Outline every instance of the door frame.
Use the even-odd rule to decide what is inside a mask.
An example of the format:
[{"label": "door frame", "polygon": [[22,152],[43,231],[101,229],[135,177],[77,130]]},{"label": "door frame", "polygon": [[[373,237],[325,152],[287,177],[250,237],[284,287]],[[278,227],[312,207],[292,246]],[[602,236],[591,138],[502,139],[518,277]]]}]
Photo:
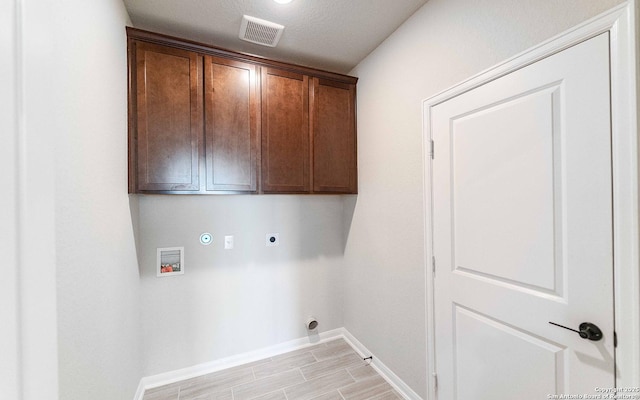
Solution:
[{"label": "door frame", "polygon": [[52,115],[38,94],[42,89],[51,91],[50,76],[40,73],[54,41],[41,39],[44,32],[52,32],[55,25],[50,22],[54,6],[21,0],[11,0],[0,3],[0,47],[4,50],[0,65],[0,86],[7,89],[0,93],[0,126],[3,147],[0,151],[0,167],[3,172],[3,192],[0,196],[0,221],[0,247],[6,266],[3,270],[0,285],[0,339],[0,394],[5,398],[24,400],[58,400],[57,291],[55,245],[55,134],[42,128]]},{"label": "door frame", "polygon": [[427,326],[427,364],[428,368],[427,391],[429,399],[436,399],[437,374],[435,355],[434,291],[432,202],[431,123],[431,108],[461,94],[605,32],[610,32],[612,146],[613,217],[615,328],[618,341],[615,355],[616,363],[616,387],[640,387],[640,260],[639,157],[639,144],[637,102],[639,90],[637,57],[638,51],[636,39],[639,0],[629,0],[583,23],[423,101],[423,145],[425,232],[426,316]]}]

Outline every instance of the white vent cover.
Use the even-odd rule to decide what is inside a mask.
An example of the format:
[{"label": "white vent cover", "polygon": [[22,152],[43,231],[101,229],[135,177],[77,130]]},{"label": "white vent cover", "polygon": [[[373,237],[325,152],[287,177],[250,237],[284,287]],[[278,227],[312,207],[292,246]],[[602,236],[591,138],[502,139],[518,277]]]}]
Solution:
[{"label": "white vent cover", "polygon": [[245,15],[244,14],[242,21],[239,36],[240,39],[250,42],[271,47],[275,47],[280,39],[284,29],[284,26],[257,18]]}]

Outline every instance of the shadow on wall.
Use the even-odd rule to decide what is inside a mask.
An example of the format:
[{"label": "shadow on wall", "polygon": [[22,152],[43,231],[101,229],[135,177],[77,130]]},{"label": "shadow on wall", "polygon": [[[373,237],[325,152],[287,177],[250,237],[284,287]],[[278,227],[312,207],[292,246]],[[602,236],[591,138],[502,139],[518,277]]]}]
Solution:
[{"label": "shadow on wall", "polygon": [[343,196],[343,239],[344,237],[343,246],[343,255],[346,250],[346,246],[349,238],[352,224],[356,207],[358,196],[356,195]]},{"label": "shadow on wall", "polygon": [[129,195],[129,205],[131,217],[132,227],[135,245],[136,254],[138,265],[139,267],[141,264],[141,260],[139,248],[140,248],[139,219],[139,201],[137,195]]},{"label": "shadow on wall", "polygon": [[[209,196],[130,195],[130,207],[141,276],[155,275],[154,267],[157,247],[184,246],[187,269],[211,266],[212,262],[228,266],[318,259],[322,257],[343,257],[345,242],[354,208],[356,196],[246,195]],[[212,245],[204,246],[199,243],[199,236],[205,232],[211,233],[213,237]],[[280,245],[273,247],[266,246],[267,235],[278,233]],[[234,249],[224,250],[224,238],[233,234]],[[345,204],[349,210],[344,211]]]}]

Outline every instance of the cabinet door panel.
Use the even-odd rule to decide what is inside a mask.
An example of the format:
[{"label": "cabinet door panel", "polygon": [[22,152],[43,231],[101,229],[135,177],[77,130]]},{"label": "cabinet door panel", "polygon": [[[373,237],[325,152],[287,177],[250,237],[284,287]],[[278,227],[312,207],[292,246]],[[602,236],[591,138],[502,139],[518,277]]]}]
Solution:
[{"label": "cabinet door panel", "polygon": [[202,126],[198,57],[195,53],[139,42],[136,47],[137,113],[137,191],[199,191],[199,148],[201,144]]},{"label": "cabinet door panel", "polygon": [[313,78],[312,109],[312,121],[313,170],[312,179],[314,192],[341,193],[357,193],[356,144],[355,115],[355,85],[351,85]]},{"label": "cabinet door panel", "polygon": [[263,107],[262,122],[262,160],[263,192],[286,192],[291,193],[310,192],[309,167],[309,147],[308,76],[270,68],[263,68],[262,77],[262,103]]},{"label": "cabinet door panel", "polygon": [[258,103],[256,87],[256,67],[250,64],[208,56],[205,59],[205,81],[206,151],[207,191],[257,191],[257,177]]}]

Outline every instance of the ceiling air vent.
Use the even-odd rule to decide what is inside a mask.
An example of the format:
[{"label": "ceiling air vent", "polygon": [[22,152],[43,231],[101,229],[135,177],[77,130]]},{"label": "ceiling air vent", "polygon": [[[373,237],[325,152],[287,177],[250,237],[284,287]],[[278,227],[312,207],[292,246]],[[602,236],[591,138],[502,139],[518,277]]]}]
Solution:
[{"label": "ceiling air vent", "polygon": [[284,29],[284,26],[250,16],[244,15],[243,17],[239,35],[240,39],[250,42],[271,47],[275,47],[280,39]]}]

